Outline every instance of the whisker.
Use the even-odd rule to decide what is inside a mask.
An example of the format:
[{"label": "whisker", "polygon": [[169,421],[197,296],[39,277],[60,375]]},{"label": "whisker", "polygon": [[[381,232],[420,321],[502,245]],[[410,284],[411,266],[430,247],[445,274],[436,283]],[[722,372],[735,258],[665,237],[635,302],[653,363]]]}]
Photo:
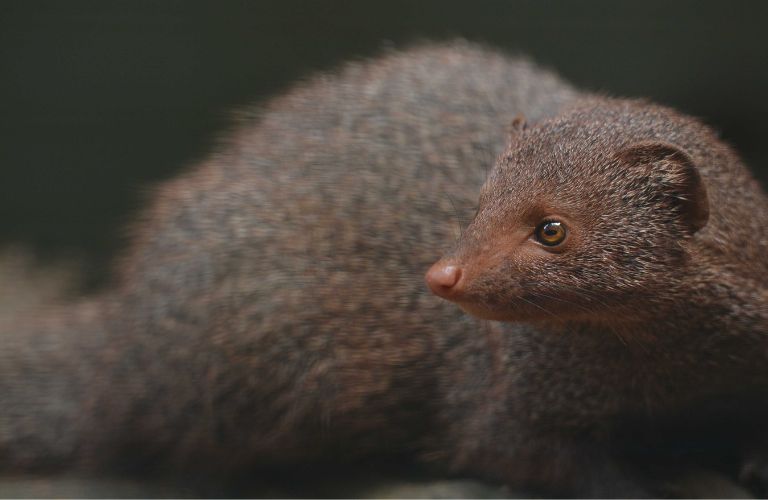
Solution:
[{"label": "whisker", "polygon": [[534,306],[551,315],[557,318],[562,320],[562,318],[558,315],[553,312],[548,310],[532,301],[528,300],[521,296],[518,296],[517,298],[529,304]]},{"label": "whisker", "polygon": [[[571,292],[584,297],[589,300],[590,299],[595,301],[606,309],[610,310],[613,307],[603,300],[599,298],[597,294],[576,286],[567,286],[559,285],[563,288]],[[611,330],[625,345],[628,345],[628,341],[612,326],[609,324],[604,325]],[[642,345],[636,342],[637,345]]]},{"label": "whisker", "polygon": [[587,307],[572,301],[559,297],[546,294],[539,292],[529,291],[529,293],[533,295],[560,301],[565,303],[579,308],[589,313],[595,313],[596,311]]},{"label": "whisker", "polygon": [[620,334],[618,330],[616,330],[613,326],[609,325],[607,325],[609,330],[614,334],[625,347],[629,345],[626,339]]},{"label": "whisker", "polygon": [[569,291],[585,298],[588,300],[597,302],[598,303],[606,308],[610,308],[610,306],[604,301],[600,299],[597,295],[590,292],[582,288],[571,285],[556,284],[555,286]]},{"label": "whisker", "polygon": [[458,227],[459,237],[463,236],[463,222],[459,211],[452,197],[445,191],[444,192],[445,196],[449,199],[455,215]]}]

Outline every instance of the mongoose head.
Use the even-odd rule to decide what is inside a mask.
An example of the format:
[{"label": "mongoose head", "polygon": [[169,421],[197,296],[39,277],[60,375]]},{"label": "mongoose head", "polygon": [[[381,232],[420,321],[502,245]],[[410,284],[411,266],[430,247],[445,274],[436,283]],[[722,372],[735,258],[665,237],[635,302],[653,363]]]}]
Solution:
[{"label": "mongoose head", "polygon": [[686,119],[670,110],[638,101],[595,99],[580,104],[558,117],[528,128],[519,120],[514,121],[511,144],[494,166],[481,192],[476,216],[461,237],[454,251],[433,265],[425,277],[430,289],[437,295],[454,302],[470,314],[487,319],[517,321],[552,320],[615,320],[636,315],[637,311],[654,311],[648,304],[668,295],[685,280],[693,262],[691,249],[696,235],[707,223],[709,213],[706,188],[692,157],[674,141],[684,133]]}]

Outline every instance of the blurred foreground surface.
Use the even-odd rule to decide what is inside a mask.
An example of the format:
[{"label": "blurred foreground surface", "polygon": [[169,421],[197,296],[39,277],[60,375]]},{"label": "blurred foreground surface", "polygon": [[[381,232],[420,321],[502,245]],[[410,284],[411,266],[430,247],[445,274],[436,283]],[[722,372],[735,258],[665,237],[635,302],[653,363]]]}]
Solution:
[{"label": "blurred foreground surface", "polygon": [[[535,492],[511,492],[505,488],[468,480],[447,480],[425,481],[376,477],[355,477],[328,479],[324,481],[303,483],[298,480],[291,486],[256,484],[235,487],[209,485],[205,487],[195,487],[161,481],[144,481],[116,478],[85,478],[72,476],[50,477],[0,477],[0,497],[5,498],[205,498],[228,497],[283,498],[410,498],[437,499],[460,498],[536,498]],[[749,493],[724,477],[705,473],[693,473],[668,488],[673,497],[686,498],[753,498]]]}]

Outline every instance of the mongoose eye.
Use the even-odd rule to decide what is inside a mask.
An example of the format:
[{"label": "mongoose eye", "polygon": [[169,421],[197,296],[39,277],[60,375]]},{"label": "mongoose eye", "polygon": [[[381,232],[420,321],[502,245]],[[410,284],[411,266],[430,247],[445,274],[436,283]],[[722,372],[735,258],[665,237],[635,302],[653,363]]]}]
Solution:
[{"label": "mongoose eye", "polygon": [[558,221],[547,221],[540,224],[535,231],[535,238],[542,244],[548,246],[556,246],[563,242],[566,236],[566,230],[564,225]]}]

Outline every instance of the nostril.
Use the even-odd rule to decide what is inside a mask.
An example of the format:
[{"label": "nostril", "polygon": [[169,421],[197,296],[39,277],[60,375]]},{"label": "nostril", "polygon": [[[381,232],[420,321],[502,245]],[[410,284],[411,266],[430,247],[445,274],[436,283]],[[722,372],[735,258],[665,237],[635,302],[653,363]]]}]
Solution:
[{"label": "nostril", "polygon": [[435,294],[442,295],[457,284],[461,277],[462,271],[460,267],[455,265],[448,265],[444,263],[438,262],[431,267],[425,276],[427,284]]}]

